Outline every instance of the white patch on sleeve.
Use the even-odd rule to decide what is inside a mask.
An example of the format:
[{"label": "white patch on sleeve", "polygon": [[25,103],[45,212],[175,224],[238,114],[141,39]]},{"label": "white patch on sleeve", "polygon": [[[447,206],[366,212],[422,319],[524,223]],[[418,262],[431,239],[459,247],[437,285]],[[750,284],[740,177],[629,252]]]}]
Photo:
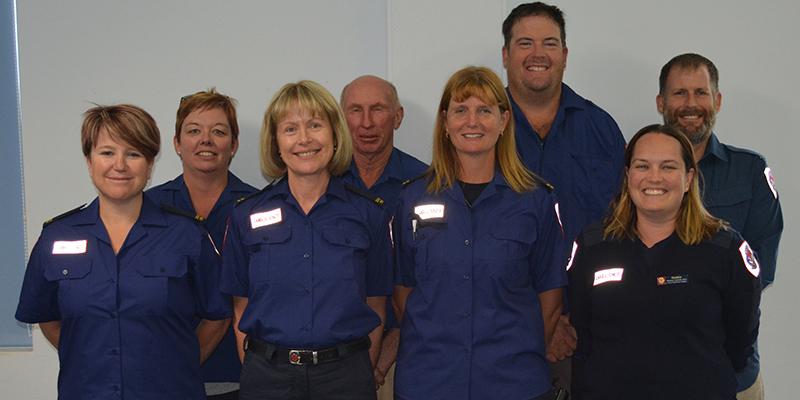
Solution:
[{"label": "white patch on sleeve", "polygon": [[594,276],[594,280],[593,287],[607,282],[620,281],[622,280],[624,268],[612,268],[610,269],[601,270],[595,272]]},{"label": "white patch on sleeve", "polygon": [[755,277],[759,277],[760,271],[760,267],[754,253],[747,242],[745,240],[739,248],[744,263],[750,273]]},{"label": "white patch on sleeve", "polygon": [[555,211],[559,225],[560,225],[562,232],[562,236],[563,234],[563,225],[561,220],[560,215],[559,203],[557,201],[554,206]]},{"label": "white patch on sleeve", "polygon": [[251,228],[254,229],[264,226],[270,225],[278,223],[282,221],[282,216],[281,209],[277,207],[277,209],[265,212],[258,213],[250,215],[251,224]]},{"label": "white patch on sleeve", "polygon": [[433,218],[444,218],[444,204],[431,204],[429,205],[423,205],[414,207],[414,212],[418,215],[420,219],[425,220]]},{"label": "white patch on sleeve", "polygon": [[52,254],[82,254],[86,253],[87,245],[87,240],[80,240],[76,241],[54,241],[53,247]]},{"label": "white patch on sleeve", "polygon": [[578,248],[577,241],[574,241],[570,257],[568,261],[568,263],[565,270],[569,271],[573,264],[573,262],[576,252]]},{"label": "white patch on sleeve", "polygon": [[775,183],[769,167],[765,167],[764,174],[769,187],[772,192],[775,199],[777,200],[778,196],[777,191],[775,187]]}]

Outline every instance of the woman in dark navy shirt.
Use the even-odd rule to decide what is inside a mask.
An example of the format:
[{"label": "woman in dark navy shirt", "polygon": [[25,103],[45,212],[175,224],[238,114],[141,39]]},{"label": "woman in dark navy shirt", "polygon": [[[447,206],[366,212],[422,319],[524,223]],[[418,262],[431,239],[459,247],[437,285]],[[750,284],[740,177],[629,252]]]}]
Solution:
[{"label": "woman in dark navy shirt", "polygon": [[208,319],[211,332],[223,332],[232,311],[230,299],[219,293],[219,257],[206,231],[191,218],[158,208],[142,191],[148,181],[160,143],[159,131],[151,116],[136,106],[119,105],[89,109],[84,115],[81,139],[90,175],[99,195],[88,207],[76,209],[47,222],[32,252],[24,281],[16,318],[26,323],[39,323],[46,338],[58,349],[60,364],[58,399],[205,399],[200,367],[200,344],[191,321],[195,315]]},{"label": "woman in dark navy shirt", "polygon": [[699,176],[689,140],[670,126],[651,125],[640,130],[631,140],[626,151],[624,184],[611,206],[612,213],[603,223],[587,228],[576,240],[568,267],[570,318],[578,333],[578,350],[586,359],[583,373],[581,399],[736,399],[737,382],[734,373],[744,368],[757,332],[760,290],[758,261],[747,243],[722,221],[709,215],[703,207],[698,186]]},{"label": "woman in dark navy shirt", "polygon": [[223,291],[234,296],[234,319],[243,360],[240,399],[376,399],[373,366],[379,355],[385,315],[386,296],[393,293],[391,277],[392,248],[389,233],[389,218],[375,197],[345,184],[337,177],[347,169],[352,158],[351,139],[341,110],[332,95],[320,85],[308,80],[285,85],[273,98],[266,111],[261,136],[261,161],[264,174],[283,179],[237,204],[231,218],[223,256]]},{"label": "woman in dark navy shirt", "polygon": [[394,237],[397,256],[396,299],[401,316],[401,337],[395,376],[395,397],[407,400],[436,399],[495,399],[524,400],[552,398],[549,363],[546,357],[546,348],[562,310],[563,287],[566,283],[564,251],[556,198],[550,186],[525,168],[517,156],[509,99],[498,76],[488,68],[468,67],[454,74],[445,87],[437,114],[432,165],[425,175],[405,185],[399,199],[394,221]]}]

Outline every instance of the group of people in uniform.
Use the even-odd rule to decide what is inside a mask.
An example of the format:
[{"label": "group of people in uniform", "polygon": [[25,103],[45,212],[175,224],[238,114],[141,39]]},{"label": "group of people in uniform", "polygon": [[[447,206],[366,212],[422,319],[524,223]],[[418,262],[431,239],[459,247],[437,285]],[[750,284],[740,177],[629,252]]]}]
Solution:
[{"label": "group of people in uniform", "polygon": [[90,176],[99,194],[93,202],[47,221],[29,259],[16,316],[19,321],[38,324],[60,355],[59,398],[190,399],[564,399],[764,399],[756,343],[761,292],[772,282],[783,223],[778,194],[763,156],[720,143],[712,131],[721,100],[716,66],[698,54],[680,54],[663,67],[656,104],[665,121],[639,130],[627,145],[613,117],[562,82],[567,56],[564,16],[557,7],[538,2],[517,6],[503,23],[503,63],[508,72],[508,87],[488,68],[471,66],[455,72],[446,83],[436,115],[431,166],[394,147],[393,136],[405,116],[395,86],[380,78],[363,75],[344,87],[340,100],[312,80],[286,84],[274,95],[265,112],[259,143],[262,173],[278,179],[260,191],[240,180],[228,168],[239,147],[235,101],[212,88],[180,99],[173,143],[184,170],[176,179],[145,191],[161,141],[155,121],[141,108],[128,104],[94,107],[85,113],[80,137]]}]

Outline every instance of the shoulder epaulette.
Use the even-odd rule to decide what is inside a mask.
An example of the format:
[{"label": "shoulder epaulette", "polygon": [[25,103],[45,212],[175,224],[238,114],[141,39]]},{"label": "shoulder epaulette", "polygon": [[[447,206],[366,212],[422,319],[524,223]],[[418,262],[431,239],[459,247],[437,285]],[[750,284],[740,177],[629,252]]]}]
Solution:
[{"label": "shoulder epaulette", "polygon": [[350,191],[354,193],[358,194],[367,199],[374,202],[382,207],[385,205],[385,201],[381,199],[373,194],[367,191],[358,188],[348,183],[344,183],[345,188]]},{"label": "shoulder epaulette", "polygon": [[415,177],[404,182],[403,181],[402,187],[404,187],[409,184],[422,178],[426,176],[427,175],[427,171]]},{"label": "shoulder epaulette", "polygon": [[533,179],[536,184],[541,187],[545,188],[548,192],[548,193],[552,193],[555,190],[553,186],[542,178],[535,174],[532,174]]},{"label": "shoulder epaulette", "polygon": [[242,203],[247,200],[263,193],[267,191],[273,187],[276,183],[279,180],[277,179],[268,184],[267,186],[260,190],[247,196],[241,198],[237,200],[234,206],[235,207],[239,206]]},{"label": "shoulder epaulette", "polygon": [[42,228],[43,229],[53,222],[59,220],[76,213],[81,210],[87,205],[85,204],[82,205],[50,219],[44,222]]},{"label": "shoulder epaulette", "polygon": [[202,226],[206,219],[200,216],[178,208],[164,204],[161,204],[162,209],[168,212],[179,215],[185,216],[192,219],[196,220],[198,224]]}]

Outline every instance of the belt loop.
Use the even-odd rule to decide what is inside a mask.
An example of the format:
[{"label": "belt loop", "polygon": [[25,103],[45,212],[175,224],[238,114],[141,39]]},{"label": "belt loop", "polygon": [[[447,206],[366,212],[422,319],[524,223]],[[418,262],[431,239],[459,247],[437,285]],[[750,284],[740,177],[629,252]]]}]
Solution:
[{"label": "belt loop", "polygon": [[277,348],[278,347],[273,344],[269,343],[267,343],[267,348],[265,354],[265,358],[270,360],[273,359],[274,353],[276,352]]}]

